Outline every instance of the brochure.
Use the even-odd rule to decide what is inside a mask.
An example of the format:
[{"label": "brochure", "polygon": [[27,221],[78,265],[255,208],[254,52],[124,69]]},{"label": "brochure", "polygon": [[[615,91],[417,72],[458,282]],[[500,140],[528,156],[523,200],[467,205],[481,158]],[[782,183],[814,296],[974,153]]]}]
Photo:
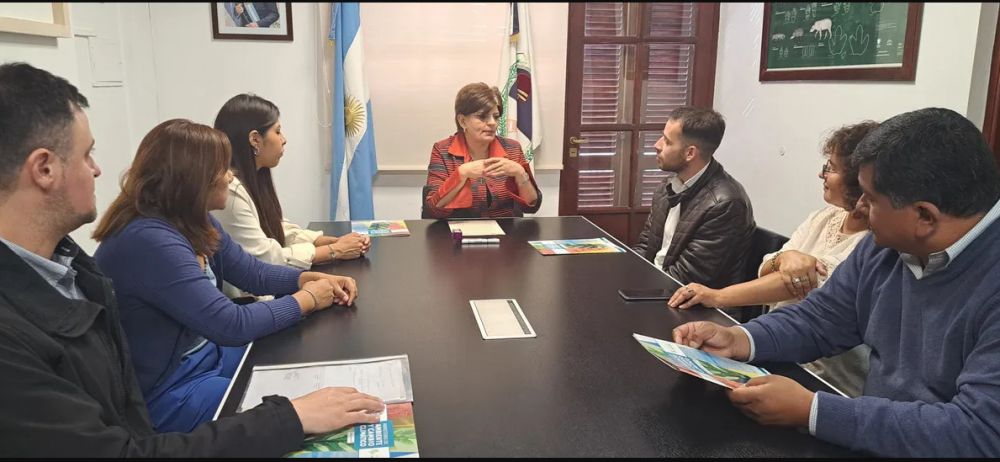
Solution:
[{"label": "brochure", "polygon": [[345,428],[339,431],[307,438],[302,449],[285,455],[286,457],[301,458],[414,458],[419,457],[413,412],[412,403],[388,404],[377,424],[362,424]]},{"label": "brochure", "polygon": [[605,238],[596,238],[594,239],[581,239],[559,240],[537,241],[528,241],[528,243],[543,255],[591,254],[594,253],[621,253],[626,251]]},{"label": "brochure", "polygon": [[378,423],[353,425],[327,434],[313,436],[305,440],[302,448],[285,456],[300,458],[318,458],[419,457],[412,404],[413,398],[408,355],[322,362],[258,366],[253,368],[245,393],[237,413],[260,404],[262,397],[276,394],[292,398],[301,396],[324,387],[347,386],[380,398],[387,404]]},{"label": "brochure", "polygon": [[351,221],[352,232],[368,235],[372,237],[387,236],[409,236],[410,234],[406,224],[404,220],[373,220],[369,221]]},{"label": "brochure", "polygon": [[741,386],[752,378],[771,374],[762,368],[681,345],[673,342],[633,333],[634,338],[652,355],[674,369],[731,389],[737,388]]}]

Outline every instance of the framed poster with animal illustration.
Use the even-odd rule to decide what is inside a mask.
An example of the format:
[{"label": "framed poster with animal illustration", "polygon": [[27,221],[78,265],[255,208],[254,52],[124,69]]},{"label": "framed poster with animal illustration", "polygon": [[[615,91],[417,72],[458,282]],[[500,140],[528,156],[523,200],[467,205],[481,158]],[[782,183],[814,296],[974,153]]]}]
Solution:
[{"label": "framed poster with animal illustration", "polygon": [[776,2],[764,4],[759,81],[828,80],[913,81],[915,77],[923,3],[879,3],[873,2],[795,3]]}]

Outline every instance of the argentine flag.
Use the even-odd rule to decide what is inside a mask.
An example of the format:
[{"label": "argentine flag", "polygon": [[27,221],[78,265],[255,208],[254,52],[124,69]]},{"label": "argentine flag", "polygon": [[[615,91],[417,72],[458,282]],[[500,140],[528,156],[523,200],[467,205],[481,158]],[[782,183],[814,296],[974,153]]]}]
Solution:
[{"label": "argentine flag", "polygon": [[537,87],[533,82],[532,59],[533,52],[530,34],[530,23],[528,15],[528,5],[522,2],[511,2],[506,25],[506,32],[501,53],[501,61],[499,81],[503,103],[503,113],[499,122],[498,135],[519,141],[527,161],[533,163],[534,156],[542,141],[541,125]]},{"label": "argentine flag", "polygon": [[357,220],[369,220],[374,219],[372,187],[372,181],[377,169],[370,98],[363,71],[364,55],[364,45],[360,22],[360,3],[333,3],[331,10],[331,27],[328,38],[333,41],[333,65],[334,69],[332,134],[333,142],[331,177],[330,216],[336,221]]}]

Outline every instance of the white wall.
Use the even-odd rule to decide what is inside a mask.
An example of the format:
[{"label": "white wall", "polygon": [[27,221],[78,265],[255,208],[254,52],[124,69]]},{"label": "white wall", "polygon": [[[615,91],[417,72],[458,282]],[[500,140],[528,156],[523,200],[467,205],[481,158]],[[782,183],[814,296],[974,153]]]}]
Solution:
[{"label": "white wall", "polygon": [[135,41],[126,58],[136,64],[143,76],[132,93],[137,104],[153,115],[136,124],[132,138],[134,146],[155,124],[171,118],[186,118],[211,126],[219,109],[230,97],[243,92],[252,92],[272,101],[281,109],[283,130],[288,138],[285,155],[275,172],[275,181],[286,217],[303,224],[313,219],[325,219],[326,213],[323,200],[327,194],[319,149],[318,89],[315,83],[317,72],[317,34],[315,4],[293,3],[292,12],[295,41],[290,42],[229,40],[213,40],[209,5],[205,3],[151,3],[134,5],[126,12],[132,23],[129,32]]},{"label": "white wall", "polygon": [[722,3],[716,78],[715,108],[727,118],[727,131],[717,156],[729,172],[743,184],[752,200],[757,224],[783,234],[789,235],[809,212],[823,205],[820,181],[817,177],[822,161],[820,149],[823,140],[833,128],[865,119],[883,120],[899,113],[931,106],[945,107],[967,115],[971,98],[985,98],[985,89],[973,96],[971,81],[980,20],[981,4],[951,4],[925,3],[915,81],[905,83],[881,82],[759,82],[760,36],[762,28],[762,3]]},{"label": "white wall", "polygon": [[53,38],[0,32],[0,59],[3,63],[12,62],[26,62],[34,66],[64,77],[74,83],[77,79],[75,48],[74,40],[70,38]]},{"label": "white wall", "polygon": [[[99,39],[121,42],[119,4],[71,4],[71,24],[74,31],[81,31],[88,35],[60,39],[14,34],[0,33],[0,63],[23,61],[67,79],[89,100],[90,108],[86,111],[95,140],[95,157],[103,172],[96,182],[97,210],[102,213],[119,192],[118,174],[129,165],[132,156],[128,138],[130,113],[127,103],[128,96],[124,86],[93,86],[93,73],[90,40]],[[86,251],[91,252],[96,248],[96,243],[89,238],[95,224],[89,224],[71,234]]]}]

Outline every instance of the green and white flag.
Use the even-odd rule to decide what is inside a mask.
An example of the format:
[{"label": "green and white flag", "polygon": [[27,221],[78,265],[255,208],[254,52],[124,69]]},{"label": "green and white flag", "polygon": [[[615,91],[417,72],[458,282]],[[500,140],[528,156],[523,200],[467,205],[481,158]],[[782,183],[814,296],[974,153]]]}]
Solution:
[{"label": "green and white flag", "polygon": [[518,140],[529,163],[533,162],[534,156],[542,141],[542,135],[537,88],[533,83],[532,58],[532,44],[530,34],[530,23],[528,15],[528,5],[518,2],[510,2],[507,26],[501,58],[499,85],[503,102],[503,112],[498,128],[498,135]]}]

